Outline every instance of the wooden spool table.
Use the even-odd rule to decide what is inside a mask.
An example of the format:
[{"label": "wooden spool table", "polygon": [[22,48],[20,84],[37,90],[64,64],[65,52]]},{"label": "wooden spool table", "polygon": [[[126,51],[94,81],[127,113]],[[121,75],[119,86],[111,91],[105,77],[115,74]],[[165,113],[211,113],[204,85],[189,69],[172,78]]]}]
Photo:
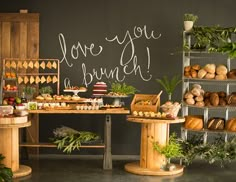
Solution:
[{"label": "wooden spool table", "polygon": [[31,168],[27,166],[23,165],[19,165],[19,128],[27,127],[31,125],[31,122],[29,122],[27,116],[22,116],[24,117],[4,117],[0,118],[0,153],[6,158],[3,160],[3,164],[12,169],[13,173],[13,177],[20,177],[25,176],[31,173]]},{"label": "wooden spool table", "polygon": [[180,165],[175,165],[176,167],[177,168],[171,171],[166,171],[161,168],[163,164],[164,164],[166,160],[165,156],[162,155],[153,149],[153,142],[157,142],[161,145],[164,146],[168,143],[169,137],[169,125],[172,124],[177,123],[181,123],[185,121],[184,118],[168,119],[143,118],[136,117],[135,117],[131,115],[127,116],[127,120],[131,122],[141,123],[142,124],[141,129],[141,142],[140,157],[140,161],[138,162],[129,163],[125,165],[125,170],[132,173],[142,175],[175,175],[183,172],[183,167]]}]

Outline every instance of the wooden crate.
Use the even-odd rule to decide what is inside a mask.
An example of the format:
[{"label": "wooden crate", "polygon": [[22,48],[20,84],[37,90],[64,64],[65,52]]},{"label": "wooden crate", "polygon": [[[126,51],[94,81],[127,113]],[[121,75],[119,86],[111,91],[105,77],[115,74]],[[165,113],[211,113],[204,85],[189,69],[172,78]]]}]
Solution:
[{"label": "wooden crate", "polygon": [[[135,95],[131,103],[131,112],[136,111],[150,111],[157,112],[159,111],[160,103],[160,94],[156,95],[148,94],[135,94]],[[151,103],[152,104],[143,105],[137,103],[140,103],[142,101],[150,101]]]}]

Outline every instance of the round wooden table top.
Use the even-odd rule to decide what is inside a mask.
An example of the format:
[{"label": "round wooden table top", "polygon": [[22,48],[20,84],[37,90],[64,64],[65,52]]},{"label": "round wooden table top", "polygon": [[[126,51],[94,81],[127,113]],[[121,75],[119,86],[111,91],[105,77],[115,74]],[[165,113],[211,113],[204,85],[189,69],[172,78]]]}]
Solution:
[{"label": "round wooden table top", "polygon": [[142,123],[146,124],[147,123],[157,123],[170,124],[181,123],[185,122],[185,118],[183,117],[178,117],[173,119],[171,118],[162,118],[146,117],[141,117],[130,115],[128,115],[127,118],[127,120],[131,122]]},{"label": "round wooden table top", "polygon": [[13,116],[9,117],[1,117],[0,120],[0,128],[12,128],[17,127],[15,128],[27,127],[31,125],[31,122],[28,121],[28,116],[16,117],[12,117]]}]

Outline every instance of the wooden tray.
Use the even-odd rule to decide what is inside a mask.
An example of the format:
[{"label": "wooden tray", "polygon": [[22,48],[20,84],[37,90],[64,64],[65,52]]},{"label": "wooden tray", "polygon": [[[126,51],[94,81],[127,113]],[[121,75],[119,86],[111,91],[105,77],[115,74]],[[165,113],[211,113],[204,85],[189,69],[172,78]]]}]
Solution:
[{"label": "wooden tray", "polygon": [[46,110],[70,110],[73,108],[71,107],[52,107],[54,108],[50,107],[46,107],[46,108],[43,109]]}]

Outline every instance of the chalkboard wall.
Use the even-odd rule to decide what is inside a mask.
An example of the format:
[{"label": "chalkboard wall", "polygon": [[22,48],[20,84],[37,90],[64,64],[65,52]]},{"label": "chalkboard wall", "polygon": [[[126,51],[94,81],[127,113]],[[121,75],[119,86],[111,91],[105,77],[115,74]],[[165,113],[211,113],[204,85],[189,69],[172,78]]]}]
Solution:
[{"label": "chalkboard wall", "polygon": [[[181,74],[182,68],[182,61],[181,54],[182,40],[183,14],[189,12],[199,15],[198,25],[208,25],[235,26],[235,21],[236,13],[235,9],[236,2],[232,0],[219,1],[211,0],[198,1],[194,0],[118,0],[72,0],[68,1],[64,0],[37,1],[27,0],[0,0],[0,13],[15,12],[19,12],[20,9],[27,9],[31,12],[40,13],[40,58],[57,58],[61,61],[60,83],[61,93],[63,93],[64,83],[69,83],[72,85],[85,85],[90,89],[84,96],[91,96],[92,85],[99,80],[109,83],[116,81],[121,81],[134,86],[142,93],[157,93],[162,89],[155,80],[165,75],[170,76]],[[104,118],[101,116],[90,116],[86,115],[80,116],[40,116],[40,141],[46,141],[52,134],[52,130],[56,127],[63,125],[70,126],[80,130],[90,130],[103,134],[103,123]],[[139,154],[140,132],[140,124],[129,123],[125,120],[125,116],[114,116],[112,126],[112,154]],[[181,85],[179,85],[176,90],[173,96],[173,100],[181,101]],[[171,131],[180,132],[180,125],[171,126]],[[163,102],[168,98],[164,92],[160,100]],[[132,98],[125,100],[128,106]],[[93,151],[87,151],[84,153],[93,153]],[[57,152],[55,149],[49,152]]]}]

